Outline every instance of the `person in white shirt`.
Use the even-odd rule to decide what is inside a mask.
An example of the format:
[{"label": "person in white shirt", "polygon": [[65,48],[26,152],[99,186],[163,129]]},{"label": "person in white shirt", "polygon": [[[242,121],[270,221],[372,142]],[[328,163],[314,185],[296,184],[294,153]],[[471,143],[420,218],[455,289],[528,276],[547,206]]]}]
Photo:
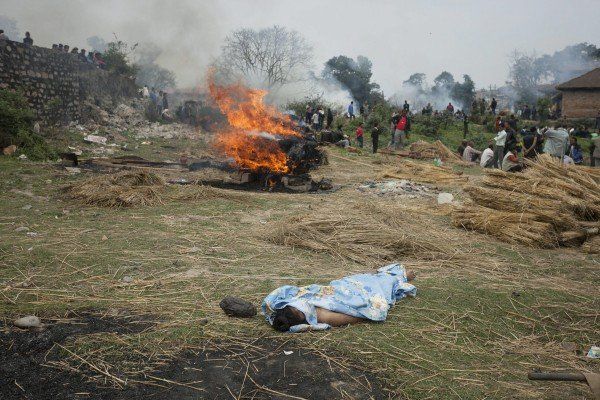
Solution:
[{"label": "person in white shirt", "polygon": [[506,123],[500,125],[502,130],[498,132],[494,139],[495,143],[494,154],[493,164],[494,168],[502,168],[502,163],[504,156],[504,150],[507,134],[505,129]]},{"label": "person in white shirt", "polygon": [[491,144],[482,152],[481,157],[480,166],[483,168],[491,168],[493,167],[494,159],[494,152],[493,148],[494,148],[493,144]]}]

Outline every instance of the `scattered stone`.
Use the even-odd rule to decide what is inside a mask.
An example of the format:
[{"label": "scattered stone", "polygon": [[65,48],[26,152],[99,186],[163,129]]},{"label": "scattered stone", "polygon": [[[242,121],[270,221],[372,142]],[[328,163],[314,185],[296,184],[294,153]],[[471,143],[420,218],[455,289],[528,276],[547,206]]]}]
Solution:
[{"label": "scattered stone", "polygon": [[76,167],[65,167],[65,170],[72,174],[77,174],[81,173],[81,169]]},{"label": "scattered stone", "polygon": [[561,345],[562,348],[568,352],[574,353],[577,354],[579,349],[579,347],[576,343],[572,342],[562,342]]},{"label": "scattered stone", "polygon": [[255,316],[257,314],[257,310],[255,306],[251,303],[239,298],[231,296],[226,296],[219,304],[219,305],[226,315],[236,317],[247,318]]},{"label": "scattered stone", "polygon": [[208,324],[209,320],[207,318],[203,318],[198,321],[199,325],[204,325]]},{"label": "scattered stone", "polygon": [[29,237],[37,237],[38,235],[38,233],[36,232],[27,232],[26,236],[27,235]]},{"label": "scattered stone", "polygon": [[521,293],[520,292],[515,290],[516,291],[512,291],[511,295],[513,296],[511,297],[520,297],[521,295]]},{"label": "scattered stone", "polygon": [[9,146],[4,148],[3,150],[3,154],[8,156],[13,155],[16,151],[17,150],[17,146],[15,145],[11,145]]},{"label": "scattered stone", "polygon": [[29,231],[29,228],[25,226],[21,226],[15,229],[16,232]]},{"label": "scattered stone", "polygon": [[108,237],[105,235],[104,234],[101,238],[102,241],[104,241],[108,240]]},{"label": "scattered stone", "polygon": [[106,145],[107,143],[107,138],[101,136],[90,134],[84,137],[84,141],[97,144]]},{"label": "scattered stone", "polygon": [[441,193],[439,193],[437,199],[438,204],[451,204],[454,199],[454,197],[451,193],[443,192]]},{"label": "scattered stone", "polygon": [[22,160],[27,160],[28,158],[25,154],[21,154],[18,158]]},{"label": "scattered stone", "polygon": [[37,328],[41,327],[41,321],[37,316],[33,316],[29,315],[31,316],[26,316],[13,321],[13,325],[20,328],[24,329]]},{"label": "scattered stone", "polygon": [[120,280],[124,283],[129,283],[133,282],[133,277],[129,276],[125,276]]},{"label": "scattered stone", "polygon": [[32,205],[28,205],[30,204],[23,206],[22,209],[25,210],[30,210],[32,207]]},{"label": "scattered stone", "polygon": [[39,122],[36,122],[33,127],[33,129],[36,134],[40,134],[41,130],[41,126],[40,126]]}]

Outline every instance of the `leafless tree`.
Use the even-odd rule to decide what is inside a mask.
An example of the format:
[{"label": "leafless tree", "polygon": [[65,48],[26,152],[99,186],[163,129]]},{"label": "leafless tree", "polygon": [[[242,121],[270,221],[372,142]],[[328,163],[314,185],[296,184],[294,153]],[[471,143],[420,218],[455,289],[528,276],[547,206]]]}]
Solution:
[{"label": "leafless tree", "polygon": [[243,78],[250,83],[259,84],[268,88],[300,80],[305,72],[311,67],[312,59],[312,48],[299,33],[279,26],[256,30],[246,28],[235,31],[226,37],[220,56],[215,64],[218,73],[221,77],[230,78]]}]

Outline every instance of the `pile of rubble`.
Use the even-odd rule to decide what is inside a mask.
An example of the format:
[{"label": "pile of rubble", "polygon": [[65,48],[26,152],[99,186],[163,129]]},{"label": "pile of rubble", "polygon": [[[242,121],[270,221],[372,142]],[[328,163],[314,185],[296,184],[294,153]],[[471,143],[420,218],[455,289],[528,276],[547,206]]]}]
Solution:
[{"label": "pile of rubble", "polygon": [[408,180],[389,180],[381,182],[369,181],[356,188],[361,192],[374,195],[390,197],[391,196],[399,196],[407,198],[434,197],[438,194],[433,189],[427,186],[415,183]]},{"label": "pile of rubble", "polygon": [[122,103],[117,106],[114,110],[108,111],[102,108],[92,104],[88,104],[88,121],[81,125],[73,123],[71,127],[75,128],[86,136],[91,134],[98,136],[100,131],[110,138],[121,134],[126,131],[132,134],[138,139],[157,138],[163,138],[168,139],[184,137],[189,138],[194,137],[196,133],[196,129],[188,125],[176,123],[163,124],[158,122],[152,122],[147,119],[145,113],[147,105],[146,100],[140,99],[131,99],[128,104]]}]

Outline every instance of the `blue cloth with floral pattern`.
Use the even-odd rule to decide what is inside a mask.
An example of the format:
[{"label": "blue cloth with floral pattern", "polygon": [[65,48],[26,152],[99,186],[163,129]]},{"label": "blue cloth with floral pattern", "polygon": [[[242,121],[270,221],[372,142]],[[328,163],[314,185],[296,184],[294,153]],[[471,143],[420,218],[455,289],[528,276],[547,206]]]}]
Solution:
[{"label": "blue cloth with floral pattern", "polygon": [[407,296],[415,296],[417,290],[415,286],[407,282],[405,268],[397,262],[380,268],[376,274],[359,274],[332,281],[328,286],[314,284],[302,287],[286,285],[279,288],[270,293],[264,300],[262,304],[262,312],[268,323],[272,325],[275,310],[290,306],[294,307],[304,313],[307,323],[290,327],[290,332],[299,332],[307,330],[322,330],[331,328],[328,324],[318,323],[317,318],[316,307],[374,321],[382,321],[386,319],[389,308],[397,301]]}]

